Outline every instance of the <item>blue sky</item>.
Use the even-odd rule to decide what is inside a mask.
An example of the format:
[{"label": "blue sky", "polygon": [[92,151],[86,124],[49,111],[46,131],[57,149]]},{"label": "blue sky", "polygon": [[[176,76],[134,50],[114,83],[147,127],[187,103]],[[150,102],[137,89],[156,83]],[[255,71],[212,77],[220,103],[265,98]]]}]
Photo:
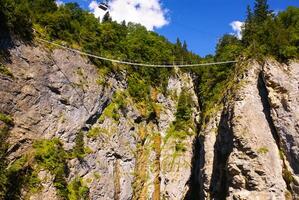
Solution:
[{"label": "blue sky", "polygon": [[[181,40],[186,40],[189,50],[202,56],[213,53],[218,40],[224,33],[232,33],[233,31],[230,23],[234,21],[244,21],[246,14],[246,6],[249,4],[253,5],[254,0],[172,0],[113,0],[116,2],[120,2],[118,6],[114,3],[114,15],[117,19],[126,15],[128,19],[138,19],[145,23],[144,25],[148,27],[148,29],[153,29],[173,42],[174,42],[178,36]],[[126,1],[128,2],[133,1],[137,2],[139,1],[144,4],[150,4],[155,7],[155,12],[151,13],[145,9],[143,9],[143,13],[134,13],[136,10],[130,10],[130,7],[126,10],[122,4]],[[299,7],[299,0],[268,0],[271,9],[275,11],[279,11],[283,10],[289,6],[295,6]],[[80,6],[86,9],[91,9],[90,4],[93,0],[61,0],[64,2],[76,2],[80,4]],[[148,17],[154,21],[154,23],[147,18],[142,19],[146,12],[150,13]],[[134,16],[127,16],[132,14]]]}]

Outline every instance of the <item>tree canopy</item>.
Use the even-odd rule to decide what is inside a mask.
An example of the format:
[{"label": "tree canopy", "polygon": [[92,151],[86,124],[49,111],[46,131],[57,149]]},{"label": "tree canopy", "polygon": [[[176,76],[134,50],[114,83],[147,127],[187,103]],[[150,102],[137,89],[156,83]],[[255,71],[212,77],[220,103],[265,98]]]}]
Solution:
[{"label": "tree canopy", "polygon": [[299,8],[294,7],[290,7],[276,15],[270,10],[266,0],[256,0],[253,12],[251,10],[249,6],[247,9],[247,18],[244,26],[242,43],[247,52],[247,55],[254,57],[260,58],[266,56],[272,56],[277,59],[281,61],[287,61],[288,59],[299,58],[298,40],[299,42]]}]

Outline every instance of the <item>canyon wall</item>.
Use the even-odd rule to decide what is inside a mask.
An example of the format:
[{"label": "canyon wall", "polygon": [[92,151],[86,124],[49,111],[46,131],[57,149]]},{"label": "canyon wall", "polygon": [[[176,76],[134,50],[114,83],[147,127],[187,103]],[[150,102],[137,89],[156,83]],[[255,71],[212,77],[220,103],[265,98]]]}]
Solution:
[{"label": "canyon wall", "polygon": [[[126,71],[105,75],[86,58],[65,50],[46,48],[39,44],[33,45],[19,44],[9,50],[3,64],[10,73],[0,73],[0,112],[13,118],[14,124],[11,128],[7,142],[9,146],[7,153],[8,169],[25,156],[28,158],[24,165],[36,172],[41,187],[33,192],[26,187],[21,188],[15,197],[33,199],[60,199],[56,177],[37,156],[38,152],[36,141],[58,139],[67,155],[64,162],[67,169],[63,176],[66,181],[65,187],[71,188],[74,181],[79,180],[80,188],[86,188],[88,197],[95,200],[122,199],[251,199],[298,199],[299,189],[299,150],[299,63],[294,61],[287,65],[270,60],[262,64],[254,61],[245,64],[247,69],[237,78],[237,88],[227,94],[217,112],[204,123],[201,118],[200,93],[197,88],[195,75],[176,69],[168,81],[166,93],[152,88],[151,95],[153,111],[148,112],[146,105],[134,102],[127,90]],[[185,122],[184,129],[179,130],[177,116],[182,101],[186,102],[192,114]]]}]

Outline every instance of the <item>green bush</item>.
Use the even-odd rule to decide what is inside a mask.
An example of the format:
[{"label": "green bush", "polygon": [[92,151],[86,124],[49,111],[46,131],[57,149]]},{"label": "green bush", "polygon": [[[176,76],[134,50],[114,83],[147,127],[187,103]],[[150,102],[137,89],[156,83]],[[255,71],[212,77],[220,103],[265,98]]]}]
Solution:
[{"label": "green bush", "polygon": [[182,152],[186,152],[187,150],[186,146],[180,141],[178,141],[175,146],[175,152],[179,153]]},{"label": "green bush", "polygon": [[270,150],[266,147],[262,147],[257,150],[259,154],[267,154],[269,151]]},{"label": "green bush", "polygon": [[8,149],[9,146],[7,142],[7,139],[9,135],[10,126],[14,125],[13,124],[13,119],[9,116],[2,113],[0,113],[0,121],[4,122],[6,124],[2,124],[0,128],[0,174],[0,199],[4,199],[4,198],[6,195],[7,191],[9,191],[10,187],[9,185],[10,181],[8,176],[8,172],[7,169],[8,163],[6,157],[7,156],[6,153]]},{"label": "green bush", "polygon": [[192,117],[192,108],[194,105],[191,94],[189,93],[184,89],[183,89],[178,100],[177,111],[175,115],[176,117],[175,121],[171,124],[167,131],[167,133],[164,139],[164,143],[168,143],[167,142],[170,138],[174,139],[175,145],[175,154],[185,152],[187,148],[185,144],[184,145],[184,140],[189,136],[193,135],[195,132],[194,128],[195,130],[194,123]]},{"label": "green bush", "polygon": [[112,101],[105,109],[102,114],[99,120],[101,121],[99,122],[103,122],[104,121],[106,117],[113,119],[116,121],[118,121],[120,117],[119,111],[118,108],[119,110],[119,105],[118,105]]},{"label": "green bush", "polygon": [[55,176],[54,182],[54,186],[57,188],[58,192],[59,195],[64,198],[67,198],[68,194],[67,187],[66,177],[68,173],[68,169],[66,161],[67,161],[68,156],[64,149],[63,148],[62,143],[57,138],[50,140],[44,140],[38,141],[33,144],[33,146],[35,150],[35,159],[37,163],[40,167],[48,170],[51,174]]},{"label": "green bush", "polygon": [[87,136],[89,138],[97,138],[101,133],[101,129],[99,127],[95,127],[93,128],[92,128],[88,131]]},{"label": "green bush", "polygon": [[[67,160],[71,158],[71,155],[69,154],[63,149],[62,144],[58,139],[55,138],[50,140],[42,140],[34,142],[33,146],[34,150],[33,154],[29,154],[22,157],[14,162],[4,173],[0,175],[0,187],[4,189],[0,193],[0,197],[6,197],[3,199],[19,199],[21,196],[21,191],[24,190],[30,192],[27,194],[31,194],[37,192],[41,189],[41,181],[38,177],[38,172],[43,169],[48,170],[54,177],[54,183],[53,183],[62,199],[84,199],[88,199],[88,188],[82,184],[82,180],[77,178],[69,184],[67,183],[66,178],[68,174]],[[74,148],[73,151],[79,151]],[[78,152],[79,155],[82,155],[81,152]],[[31,158],[32,155],[34,159]],[[0,165],[0,170],[2,170]]]},{"label": "green bush", "polygon": [[136,72],[134,76],[133,73],[130,77],[129,75],[128,84],[128,91],[131,97],[133,97],[136,102],[140,101],[144,99],[148,100],[149,99],[150,89],[150,85],[145,82],[147,81],[143,79],[144,77],[139,76]]},{"label": "green bush", "polygon": [[13,119],[8,115],[6,115],[2,113],[0,113],[0,121],[1,121],[8,125],[13,125]]},{"label": "green bush", "polygon": [[83,180],[80,178],[76,177],[73,181],[69,183],[68,187],[67,187],[69,192],[68,199],[71,200],[88,200],[89,198],[89,189],[85,186],[83,184]]},{"label": "green bush", "polygon": [[3,125],[5,126],[0,127],[0,164],[0,199],[3,199],[5,195],[7,187],[7,175],[6,171],[7,165],[8,164],[6,158],[6,152],[8,148],[8,145],[6,141],[7,138],[9,133],[9,129],[7,125]]},{"label": "green bush", "polygon": [[74,156],[78,158],[79,159],[83,159],[85,156],[85,148],[84,139],[84,135],[83,131],[78,131],[80,132],[76,134],[75,145],[73,149],[73,152]]},{"label": "green bush", "polygon": [[179,98],[178,102],[177,111],[175,115],[176,117],[176,121],[181,122],[179,121],[183,121],[186,122],[190,120],[192,115],[192,108],[194,104],[193,104],[191,95],[190,94],[189,92],[188,94],[184,88]]},{"label": "green bush", "polygon": [[[177,128],[174,124],[172,124],[167,131],[167,133],[164,139],[165,141],[164,140],[165,144],[169,138],[173,138],[179,141],[182,141],[186,139],[187,137],[192,135],[192,133],[188,130],[186,130],[182,129],[178,130],[178,126]],[[185,123],[185,126],[183,128],[189,129],[188,125],[189,125],[191,124],[186,125]]]},{"label": "green bush", "polygon": [[13,75],[4,65],[0,63],[0,74],[7,75],[5,76],[13,77]]},{"label": "green bush", "polygon": [[87,136],[88,138],[92,138],[94,139],[101,135],[108,135],[109,133],[109,131],[107,129],[99,127],[94,127],[92,128],[88,131]]},{"label": "green bush", "polygon": [[5,199],[20,199],[22,190],[23,190],[27,191],[29,195],[38,192],[41,188],[41,182],[39,178],[38,177],[37,172],[33,167],[32,163],[30,163],[29,158],[26,156],[22,156],[22,157],[18,159],[8,168],[6,172],[7,182],[7,188],[5,196]]}]

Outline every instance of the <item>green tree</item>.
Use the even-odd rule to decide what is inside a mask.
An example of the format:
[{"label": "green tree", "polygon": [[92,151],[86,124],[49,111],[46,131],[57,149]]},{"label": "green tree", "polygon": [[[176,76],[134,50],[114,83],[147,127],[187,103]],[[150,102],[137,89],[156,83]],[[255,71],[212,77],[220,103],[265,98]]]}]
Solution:
[{"label": "green tree", "polygon": [[103,17],[102,21],[103,23],[106,22],[112,22],[112,19],[109,12],[107,12]]},{"label": "green tree", "polygon": [[6,140],[8,136],[8,126],[6,125],[1,125],[0,130],[0,168],[0,199],[3,199],[5,195],[6,191],[7,180],[6,173],[7,162],[6,157],[6,151],[8,147],[7,141]]},{"label": "green tree", "polygon": [[84,139],[84,135],[83,131],[79,131],[76,136],[75,141],[75,145],[73,149],[73,152],[75,156],[79,159],[83,159],[85,155],[85,148]]},{"label": "green tree", "polygon": [[255,32],[255,30],[253,20],[253,14],[251,9],[249,5],[247,7],[247,15],[246,20],[244,26],[244,28],[242,32],[242,41],[245,46],[249,46],[252,41],[252,38]]},{"label": "green tree", "polygon": [[226,34],[220,39],[216,47],[216,53],[215,57],[216,61],[223,61],[236,60],[241,53],[243,48],[242,45],[241,41],[236,37],[232,35],[228,34]]},{"label": "green tree", "polygon": [[285,61],[289,59],[298,58],[299,56],[299,8],[293,7],[289,7],[286,11],[280,12],[273,22],[266,24],[269,26],[265,29],[270,30],[269,37],[267,41],[268,52],[269,52],[281,61]]},{"label": "green tree", "polygon": [[32,38],[32,23],[30,15],[30,10],[28,6],[25,2],[23,3],[16,3],[19,1],[9,0],[1,0],[0,3],[0,26],[1,30],[0,37],[2,33],[3,34],[8,33],[13,34],[21,39],[25,41],[31,40]]},{"label": "green tree", "polygon": [[247,47],[247,51],[246,51],[248,55],[256,58],[260,58],[267,53],[267,49],[265,43],[266,40],[269,35],[269,31],[266,27],[273,19],[273,15],[272,15],[268,5],[267,0],[255,0],[255,4],[254,6],[253,13],[248,5],[247,10],[247,19],[246,19],[244,28],[243,35],[242,43]]},{"label": "green tree", "polygon": [[269,10],[269,6],[267,0],[255,0],[254,13],[254,20],[257,24],[261,24],[262,23],[267,19],[269,18],[267,17],[270,17],[272,12]]}]

